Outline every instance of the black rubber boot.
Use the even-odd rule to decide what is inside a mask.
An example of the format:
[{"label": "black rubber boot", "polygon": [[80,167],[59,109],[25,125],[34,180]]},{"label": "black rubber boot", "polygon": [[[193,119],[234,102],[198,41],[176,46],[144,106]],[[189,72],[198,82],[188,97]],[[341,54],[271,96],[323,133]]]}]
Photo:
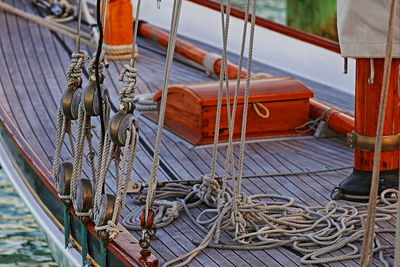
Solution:
[{"label": "black rubber boot", "polygon": [[[357,202],[367,202],[369,199],[369,195],[371,183],[372,175],[372,171],[363,171],[354,169],[351,175],[340,183],[339,186],[334,189],[330,197],[335,200],[345,200]],[[384,171],[380,172],[378,193],[380,193],[386,189],[391,188],[398,188],[399,174],[399,169],[395,170]]]}]

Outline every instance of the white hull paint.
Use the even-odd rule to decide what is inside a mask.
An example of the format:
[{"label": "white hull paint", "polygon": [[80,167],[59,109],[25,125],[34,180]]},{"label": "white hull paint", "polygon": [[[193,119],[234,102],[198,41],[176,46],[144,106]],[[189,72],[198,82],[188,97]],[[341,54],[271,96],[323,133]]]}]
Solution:
[{"label": "white hull paint", "polygon": [[42,208],[24,182],[24,179],[20,176],[24,175],[18,171],[18,167],[14,161],[9,155],[5,146],[0,139],[0,163],[3,168],[10,179],[14,187],[19,195],[28,207],[35,219],[44,234],[52,254],[57,263],[62,267],[68,267],[81,266],[81,257],[79,252],[73,248],[69,249],[64,249],[64,233],[57,227],[55,223]]},{"label": "white hull paint", "polygon": [[[355,61],[349,58],[349,74],[343,74],[343,59],[340,54],[330,51],[326,49],[276,32],[259,26],[256,26],[255,38],[254,59],[261,63],[267,64],[302,77],[333,87],[354,95],[355,75]],[[221,26],[221,18],[219,12],[203,6],[187,1],[183,1],[182,11],[178,33],[189,38],[220,48],[222,47]],[[152,1],[142,1],[141,19],[168,31],[169,28],[173,2],[172,0],[163,0],[161,3],[161,9],[157,9],[156,0]],[[228,50],[236,54],[239,54],[242,35],[243,20],[231,16]]]}]

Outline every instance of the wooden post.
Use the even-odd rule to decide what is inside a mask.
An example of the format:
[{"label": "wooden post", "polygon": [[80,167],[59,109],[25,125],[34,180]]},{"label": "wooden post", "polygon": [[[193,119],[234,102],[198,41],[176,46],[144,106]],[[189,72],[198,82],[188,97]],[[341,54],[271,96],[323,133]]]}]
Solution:
[{"label": "wooden post", "polygon": [[106,18],[104,28],[104,48],[109,58],[114,59],[125,59],[130,58],[131,54],[131,49],[133,41],[133,27],[134,25],[133,8],[130,0],[109,0],[107,5]]},{"label": "wooden post", "polygon": [[[374,73],[373,82],[370,80],[372,71],[370,59],[357,59],[356,68],[357,73],[356,78],[355,129],[355,133],[360,135],[373,137],[376,136],[376,132],[383,75],[384,59],[373,59],[373,71]],[[367,151],[360,149],[355,149],[354,156],[354,169],[352,175],[338,185],[342,194],[342,198],[355,200],[358,197],[361,201],[363,196],[366,201],[368,198],[373,165],[373,151]],[[400,120],[399,96],[398,87],[400,59],[393,59],[391,68],[387,106],[383,136],[389,136],[399,134],[400,130],[399,124]],[[382,151],[381,157],[380,170],[380,185],[379,190],[382,191],[387,188],[398,186],[399,156],[399,150]],[[350,197],[353,195],[357,196],[354,198]]]}]

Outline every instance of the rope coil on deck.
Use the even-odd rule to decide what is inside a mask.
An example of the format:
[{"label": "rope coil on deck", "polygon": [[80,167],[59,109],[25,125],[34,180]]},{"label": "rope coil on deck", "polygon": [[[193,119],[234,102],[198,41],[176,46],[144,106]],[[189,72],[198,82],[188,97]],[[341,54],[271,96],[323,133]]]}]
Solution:
[{"label": "rope coil on deck", "polygon": [[[294,198],[271,194],[261,194],[249,196],[241,194],[238,199],[237,213],[234,211],[233,202],[234,195],[232,191],[228,189],[222,201],[217,198],[221,193],[221,186],[208,177],[203,177],[203,183],[192,187],[179,184],[169,184],[167,188],[159,189],[154,203],[156,212],[155,229],[167,226],[176,218],[176,213],[185,210],[191,220],[203,231],[208,234],[202,242],[197,243],[200,247],[185,256],[189,257],[199,253],[201,249],[206,247],[222,249],[261,250],[286,246],[290,246],[298,252],[305,254],[301,260],[301,264],[324,264],[343,260],[356,259],[360,258],[360,250],[356,245],[360,242],[365,226],[368,204],[360,204],[355,206],[341,205],[335,201],[330,201],[324,206],[317,206],[309,207],[296,202]],[[393,220],[397,210],[397,190],[387,188],[381,195],[378,205],[377,222],[383,222]],[[138,208],[126,217],[123,224],[127,229],[139,230],[139,216],[142,208]],[[228,231],[234,233],[233,243],[227,243],[223,239],[221,245],[215,237],[219,231]],[[378,245],[379,239],[376,235],[374,252],[379,253],[394,247]],[[351,252],[338,256],[325,255],[347,247],[353,248]],[[205,207],[197,217],[193,217],[189,209],[197,207]],[[376,233],[393,233],[395,229],[378,229]],[[143,204],[146,192],[142,192],[137,200],[139,204]],[[382,262],[386,267],[387,261],[381,257]],[[182,255],[174,263],[184,259]],[[186,265],[189,261],[184,261],[180,266]],[[211,243],[214,238],[215,243]]]}]

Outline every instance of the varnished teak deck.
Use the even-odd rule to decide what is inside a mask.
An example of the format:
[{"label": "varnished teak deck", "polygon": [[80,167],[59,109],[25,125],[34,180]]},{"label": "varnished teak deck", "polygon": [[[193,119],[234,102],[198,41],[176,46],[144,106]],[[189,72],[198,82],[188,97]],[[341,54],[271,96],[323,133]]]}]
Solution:
[{"label": "varnished teak deck", "polygon": [[[69,63],[71,52],[74,48],[74,42],[35,24],[0,11],[0,104],[4,107],[36,152],[50,169],[55,146],[55,112],[66,83],[65,70]],[[298,172],[348,166],[352,164],[352,151],[346,147],[342,139],[320,139],[300,137],[288,140],[274,141],[263,141],[248,144],[246,151],[245,174],[277,173]],[[351,170],[329,173],[284,177],[248,179],[244,181],[244,191],[249,194],[265,192],[291,196],[309,205],[324,205],[329,199],[330,192]],[[162,156],[162,168],[159,176],[159,180],[198,178],[209,172],[211,156],[211,147],[192,148],[173,134],[166,134],[163,139]],[[299,255],[287,247],[263,251],[241,251],[206,249],[192,262],[190,266],[299,266]],[[188,221],[186,215],[182,214],[173,224],[157,232],[158,239],[152,242],[152,250],[162,263],[187,252],[195,247],[191,240],[201,240],[204,234]],[[137,68],[139,72],[139,93],[155,92],[161,88],[164,62],[164,50],[144,39],[139,39],[139,50],[140,56],[137,62]],[[155,140],[156,125],[139,115],[141,140],[136,159],[133,180],[147,181],[152,158],[152,150]],[[352,110],[353,102],[352,97],[336,90],[308,80],[301,79],[315,91],[315,97],[345,109]],[[181,83],[210,80],[205,73],[175,61],[170,83]],[[125,62],[111,62],[106,74],[106,82],[114,107],[118,100],[117,94],[122,85],[118,82],[119,72]],[[6,0],[10,4],[38,15],[38,11],[32,8],[29,1],[16,1]],[[283,71],[259,64],[255,64],[255,71],[266,72],[276,75],[285,75]],[[107,180],[107,192],[114,192],[116,188],[112,171]],[[225,147],[221,147],[219,157],[218,173],[222,173]],[[123,217],[134,208],[133,196],[129,196]],[[357,266],[359,261],[347,261],[342,263],[329,264],[329,266]],[[64,149],[63,160],[72,160],[70,151]],[[210,50],[217,50],[202,44],[197,44]],[[84,175],[89,175],[86,165]],[[392,236],[385,236],[390,243]],[[96,145],[98,136],[96,133],[94,140]],[[231,60],[235,61],[237,57],[232,55]],[[131,233],[137,237],[139,233]]]}]

